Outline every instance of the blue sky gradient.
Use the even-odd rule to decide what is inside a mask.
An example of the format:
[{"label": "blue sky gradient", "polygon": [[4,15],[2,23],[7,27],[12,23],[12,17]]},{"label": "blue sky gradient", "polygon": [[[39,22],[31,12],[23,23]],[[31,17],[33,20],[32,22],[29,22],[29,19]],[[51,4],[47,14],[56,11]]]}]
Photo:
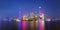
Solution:
[{"label": "blue sky gradient", "polygon": [[0,17],[7,17],[18,16],[19,8],[21,8],[22,13],[26,12],[27,14],[27,11],[29,15],[30,12],[33,12],[37,11],[38,12],[39,10],[39,6],[43,7],[40,9],[48,16],[53,18],[56,17],[60,17],[60,0],[0,0]]}]

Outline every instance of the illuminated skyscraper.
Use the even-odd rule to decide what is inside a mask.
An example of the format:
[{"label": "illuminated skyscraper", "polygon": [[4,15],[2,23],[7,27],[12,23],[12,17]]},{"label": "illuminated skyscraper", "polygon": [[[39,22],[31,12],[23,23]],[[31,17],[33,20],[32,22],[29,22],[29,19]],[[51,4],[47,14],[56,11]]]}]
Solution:
[{"label": "illuminated skyscraper", "polygon": [[42,13],[39,14],[40,18],[40,20],[41,18],[43,22],[44,20],[44,14]]},{"label": "illuminated skyscraper", "polygon": [[42,10],[42,8],[43,7],[39,6],[39,30],[44,30],[44,14]]},{"label": "illuminated skyscraper", "polygon": [[22,20],[28,20],[28,16],[23,15],[22,18]]},{"label": "illuminated skyscraper", "polygon": [[34,12],[30,13],[30,18],[34,18],[34,13],[32,13]]},{"label": "illuminated skyscraper", "polygon": [[21,29],[22,25],[22,20],[21,22],[22,16],[22,12],[21,8],[19,8],[18,17],[18,22],[19,20],[17,27],[18,25],[18,30],[22,30],[22,27]]},{"label": "illuminated skyscraper", "polygon": [[32,20],[36,17],[35,16],[33,12],[31,13],[30,14],[29,19]]},{"label": "illuminated skyscraper", "polygon": [[41,11],[39,14],[40,20],[40,30],[44,30],[44,15]]}]

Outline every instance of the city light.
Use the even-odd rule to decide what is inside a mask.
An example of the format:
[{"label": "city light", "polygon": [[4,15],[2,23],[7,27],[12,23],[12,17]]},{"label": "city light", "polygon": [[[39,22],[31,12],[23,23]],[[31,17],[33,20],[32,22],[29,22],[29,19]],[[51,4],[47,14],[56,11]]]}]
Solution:
[{"label": "city light", "polygon": [[39,13],[40,19],[40,29],[38,30],[44,30],[44,14],[43,13]]},{"label": "city light", "polygon": [[0,0],[0,30],[60,30],[60,0]]},{"label": "city light", "polygon": [[49,18],[47,18],[46,21],[51,21],[51,19]]}]

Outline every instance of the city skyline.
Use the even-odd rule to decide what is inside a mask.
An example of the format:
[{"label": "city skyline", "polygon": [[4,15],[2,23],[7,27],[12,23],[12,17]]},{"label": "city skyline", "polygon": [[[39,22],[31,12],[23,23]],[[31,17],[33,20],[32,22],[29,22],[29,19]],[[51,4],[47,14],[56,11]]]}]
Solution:
[{"label": "city skyline", "polygon": [[35,12],[36,10],[38,14],[39,9],[40,7],[43,12],[44,13],[48,16],[53,18],[57,18],[60,17],[60,13],[59,15],[60,11],[60,7],[59,9],[60,5],[59,7],[60,3],[59,5],[60,1],[59,3],[60,0],[55,1],[57,0],[3,0],[5,1],[1,0],[0,1],[0,5],[1,3],[0,8],[0,18],[3,17],[7,17],[18,16],[19,14],[19,9],[20,7],[22,12],[23,10],[23,14],[25,12],[29,14],[31,12]]}]

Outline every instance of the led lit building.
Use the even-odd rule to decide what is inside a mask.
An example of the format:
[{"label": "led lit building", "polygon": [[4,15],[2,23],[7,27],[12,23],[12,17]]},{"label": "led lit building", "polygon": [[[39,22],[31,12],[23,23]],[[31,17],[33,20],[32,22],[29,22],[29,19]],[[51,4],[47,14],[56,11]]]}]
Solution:
[{"label": "led lit building", "polygon": [[34,20],[35,16],[33,12],[31,14],[30,12],[29,20]]},{"label": "led lit building", "polygon": [[22,15],[22,20],[25,21],[29,20],[28,19],[28,17],[24,15],[23,17]]},{"label": "led lit building", "polygon": [[39,14],[40,20],[40,28],[39,26],[40,30],[44,30],[44,14],[40,12]]}]

